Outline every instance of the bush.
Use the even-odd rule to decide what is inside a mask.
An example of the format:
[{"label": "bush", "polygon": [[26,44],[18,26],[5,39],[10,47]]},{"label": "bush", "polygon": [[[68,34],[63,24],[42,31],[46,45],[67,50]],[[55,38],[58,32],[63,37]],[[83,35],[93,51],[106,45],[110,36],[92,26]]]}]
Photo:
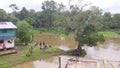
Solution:
[{"label": "bush", "polygon": [[18,39],[17,38],[18,41],[16,42],[25,43],[26,44],[30,42],[31,40],[31,36],[32,38],[34,34],[33,33],[32,28],[28,22],[24,21],[19,21],[21,22],[18,22],[17,26],[18,28],[16,32],[16,35]]},{"label": "bush", "polygon": [[85,50],[85,49],[80,50],[82,51],[78,51],[76,48],[75,50],[71,50],[66,53],[69,55],[76,56],[83,57],[87,54]]},{"label": "bush", "polygon": [[83,57],[87,54],[85,50],[86,49],[82,49],[80,52],[80,56]]},{"label": "bush", "polygon": [[47,32],[59,35],[64,34],[65,34],[65,28],[40,28],[38,29],[37,29],[40,33],[45,32]]}]

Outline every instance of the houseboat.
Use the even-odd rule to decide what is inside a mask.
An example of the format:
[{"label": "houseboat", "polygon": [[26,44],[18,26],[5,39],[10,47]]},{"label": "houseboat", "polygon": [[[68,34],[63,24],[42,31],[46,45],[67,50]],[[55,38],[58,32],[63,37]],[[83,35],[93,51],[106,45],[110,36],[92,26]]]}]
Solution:
[{"label": "houseboat", "polygon": [[16,37],[16,33],[15,32],[17,28],[12,22],[0,22],[0,50],[5,49],[14,48],[15,46],[15,42],[14,41]]}]

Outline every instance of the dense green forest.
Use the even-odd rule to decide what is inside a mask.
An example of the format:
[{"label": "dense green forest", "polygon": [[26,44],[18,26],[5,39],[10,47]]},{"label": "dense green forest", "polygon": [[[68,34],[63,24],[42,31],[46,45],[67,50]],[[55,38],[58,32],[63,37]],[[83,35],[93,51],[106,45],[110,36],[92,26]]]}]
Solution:
[{"label": "dense green forest", "polygon": [[[16,31],[16,40],[15,38],[16,43],[22,43],[25,45],[17,54],[5,56],[0,57],[0,68],[8,68],[11,66],[28,61],[39,59],[45,59],[49,57],[61,55],[70,55],[85,56],[86,54],[86,52],[83,48],[82,50],[82,46],[86,45],[89,46],[95,46],[99,43],[103,43],[107,40],[106,39],[105,37],[114,38],[120,39],[120,13],[113,14],[110,12],[103,12],[100,8],[96,6],[92,6],[88,4],[83,4],[82,0],[75,0],[78,1],[77,4],[71,4],[71,1],[73,0],[68,0],[68,5],[66,6],[62,3],[58,3],[53,0],[47,0],[43,2],[41,6],[36,6],[42,8],[38,11],[33,10],[35,9],[27,9],[26,7],[22,7],[22,9],[18,9],[20,8],[15,4],[8,5],[13,11],[10,13],[6,13],[8,12],[3,9],[0,9],[0,22],[4,22],[9,21],[7,22],[12,22],[18,27]],[[75,41],[77,41],[78,46],[76,49],[67,51],[60,50],[57,46],[49,48],[45,51],[40,50],[38,45],[36,48],[34,48],[33,52],[30,57],[26,56],[26,52],[31,49],[29,49],[28,43],[32,43],[37,42],[32,40],[36,34],[36,36],[38,36],[43,32],[50,32],[54,34],[55,35],[64,35],[67,37],[68,37],[70,33],[73,39],[74,38]],[[36,40],[40,42],[42,41]],[[15,60],[12,59],[15,58]]]},{"label": "dense green forest", "polygon": [[[98,8],[100,7],[95,6],[91,6],[84,4],[86,5],[81,6],[77,5],[73,5],[71,4],[69,5],[69,9],[67,10],[65,5],[61,3],[56,3],[56,2],[52,0],[50,1],[44,1],[42,4],[42,6],[38,6],[43,10],[39,11],[35,11],[34,9],[29,9],[29,10],[24,7],[20,10],[19,9],[16,4],[12,4],[8,6],[12,9],[13,9],[13,12],[11,13],[6,13],[6,11],[2,9],[0,9],[0,21],[10,21],[14,23],[14,24],[18,24],[19,22],[24,20],[25,21],[29,24],[34,28],[44,28],[42,27],[49,28],[56,28],[61,27],[59,28],[64,28],[71,24],[75,23],[80,24],[83,26],[83,23],[91,23],[97,26],[98,29],[101,28],[104,30],[115,30],[120,29],[120,14],[116,13],[118,14],[112,14],[109,12],[105,12],[103,13],[102,9]],[[91,8],[88,9],[84,9],[88,6]],[[78,2],[78,4],[82,4],[80,3]],[[20,11],[17,11],[18,10]]]},{"label": "dense green forest", "polygon": [[[50,1],[44,1],[42,4],[42,6],[38,6],[43,10],[39,11],[35,11],[34,9],[29,9],[29,10],[24,7],[23,7],[20,11],[16,4],[12,4],[8,6],[14,11],[11,13],[6,13],[6,11],[2,9],[0,9],[0,21],[10,21],[14,23],[14,24],[18,26],[17,34],[18,40],[19,38],[21,42],[29,42],[30,38],[30,37],[33,33],[31,30],[33,29],[45,31],[52,31],[57,29],[57,32],[55,30],[55,33],[59,32],[66,34],[68,34],[73,33],[75,37],[76,41],[77,41],[81,44],[77,44],[81,47],[78,47],[80,50],[82,45],[86,44],[90,46],[94,46],[97,45],[97,42],[103,42],[105,41],[103,36],[98,34],[97,32],[100,31],[110,30],[111,31],[115,31],[118,33],[120,33],[119,31],[120,27],[120,13],[112,14],[109,12],[103,12],[100,8],[96,6],[92,6],[88,4],[82,4],[82,2],[78,0],[78,3],[75,5],[71,4],[71,0],[69,0],[69,6],[66,6],[62,3],[58,3],[52,0]],[[90,8],[87,8],[88,7]]]}]

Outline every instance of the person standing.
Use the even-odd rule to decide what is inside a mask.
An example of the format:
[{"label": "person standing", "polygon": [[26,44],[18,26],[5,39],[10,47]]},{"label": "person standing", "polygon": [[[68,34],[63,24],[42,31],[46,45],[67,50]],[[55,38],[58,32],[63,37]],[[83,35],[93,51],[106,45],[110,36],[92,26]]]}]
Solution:
[{"label": "person standing", "polygon": [[40,49],[42,49],[41,46],[42,48],[42,43],[40,42],[39,46],[40,44]]},{"label": "person standing", "polygon": [[37,45],[37,42],[34,42],[34,47],[38,46]]}]

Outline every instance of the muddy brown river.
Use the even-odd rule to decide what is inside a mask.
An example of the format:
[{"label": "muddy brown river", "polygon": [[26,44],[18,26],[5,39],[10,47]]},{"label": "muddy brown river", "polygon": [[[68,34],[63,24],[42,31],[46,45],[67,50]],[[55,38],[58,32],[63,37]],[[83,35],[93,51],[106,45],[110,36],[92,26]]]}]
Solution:
[{"label": "muddy brown river", "polygon": [[[100,44],[96,47],[90,47],[84,46],[83,48],[86,50],[87,54],[85,57],[86,58],[100,59],[104,59],[116,61],[120,61],[120,38],[117,38],[113,39],[107,39],[105,43],[104,44]],[[36,40],[39,44],[39,42],[43,42],[43,41],[48,45],[54,45],[52,46],[56,45],[61,49],[66,51],[72,49],[76,48],[77,46],[77,42],[72,38],[68,38],[61,36],[59,36],[59,37],[49,33],[44,33],[40,35],[35,37],[35,42]],[[42,60],[37,60],[32,62],[28,62],[23,64],[18,65],[12,68],[58,68],[58,57],[54,57],[56,58],[46,59],[48,60],[44,60],[40,61]],[[41,65],[45,66],[46,67],[41,67]],[[35,65],[37,66],[39,67],[35,67]],[[30,67],[25,67],[28,66]]]}]

